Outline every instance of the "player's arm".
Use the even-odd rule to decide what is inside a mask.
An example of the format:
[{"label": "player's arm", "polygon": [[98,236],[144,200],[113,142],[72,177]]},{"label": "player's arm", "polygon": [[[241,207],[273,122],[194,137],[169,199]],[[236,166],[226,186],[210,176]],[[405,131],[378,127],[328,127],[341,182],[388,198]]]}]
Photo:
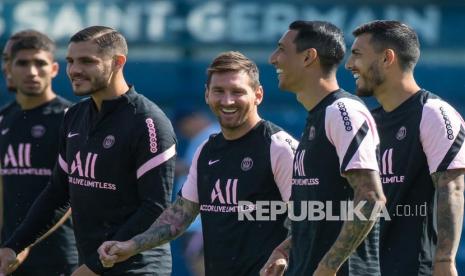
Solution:
[{"label": "player's arm", "polygon": [[[16,261],[16,254],[20,252],[34,243],[56,223],[55,212],[60,211],[64,213],[69,207],[69,197],[67,181],[67,165],[60,154],[59,158],[61,161],[56,164],[52,174],[50,182],[37,198],[29,210],[24,220],[7,241],[3,241],[0,250],[0,272],[6,273],[10,273],[14,270],[13,267]],[[60,152],[64,151],[64,142],[63,129],[60,133]]]},{"label": "player's arm", "polygon": [[442,265],[454,264],[460,240],[462,228],[464,209],[464,169],[457,169],[453,170],[449,170],[433,173],[432,178],[437,191],[437,220],[438,242],[434,262],[435,262],[434,266]]},{"label": "player's arm", "polygon": [[[107,239],[122,241],[127,240],[147,230],[152,224],[170,204],[171,194],[174,177],[176,149],[176,139],[170,123],[166,117],[160,116],[147,115],[147,117],[140,117],[134,122],[133,137],[134,142],[131,146],[131,151],[133,155],[131,157],[134,161],[136,184],[133,188],[137,190],[139,204],[137,208],[117,230],[115,234]],[[100,262],[98,253],[96,250],[92,255],[88,256],[84,262],[87,267],[95,273],[102,274],[105,269]]]},{"label": "player's arm", "polygon": [[358,169],[345,172],[345,176],[349,183],[354,190],[354,205],[356,208],[359,204],[363,204],[359,212],[364,216],[359,218],[356,214],[353,220],[345,221],[337,239],[320,262],[318,270],[323,271],[331,271],[336,272],[340,267],[355,250],[366,237],[373,227],[377,220],[377,215],[381,210],[386,200],[384,197],[378,171]]},{"label": "player's arm", "polygon": [[292,237],[290,234],[284,241],[275,248],[265,264],[260,271],[260,276],[273,276],[284,275],[285,270],[287,269],[289,258],[290,252],[292,245]]},{"label": "player's arm", "polygon": [[100,246],[98,250],[102,264],[106,267],[111,267],[115,263],[124,261],[132,256],[144,251],[171,241],[183,233],[196,217],[199,212],[199,204],[188,200],[180,196],[179,195],[175,202],[161,214],[148,230],[124,242],[110,241],[105,242]]},{"label": "player's arm", "polygon": [[353,217],[343,223],[341,230],[336,240],[322,259],[314,275],[333,275],[356,249],[367,236],[377,221],[377,217],[386,202],[378,170],[379,166],[377,160],[377,148],[379,141],[375,123],[369,111],[360,103],[353,100],[345,99],[328,108],[325,123],[325,130],[328,138],[334,146],[339,157],[340,171],[354,191],[353,205],[355,210],[359,210],[360,217],[355,213]]},{"label": "player's arm", "polygon": [[465,151],[464,143],[465,129],[465,123],[459,114],[447,103],[439,99],[428,99],[424,106],[420,126],[420,138],[423,149],[427,158],[428,165],[436,191],[436,200],[437,229],[438,233],[437,246],[433,266],[434,270],[433,275],[457,275],[455,264],[455,259],[460,239],[463,217],[464,193]]}]

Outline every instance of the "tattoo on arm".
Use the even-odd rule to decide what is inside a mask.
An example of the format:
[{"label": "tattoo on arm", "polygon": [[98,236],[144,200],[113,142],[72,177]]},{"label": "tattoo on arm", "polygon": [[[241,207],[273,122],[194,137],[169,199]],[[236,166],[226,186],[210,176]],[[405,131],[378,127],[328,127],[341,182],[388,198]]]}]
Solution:
[{"label": "tattoo on arm", "polygon": [[148,230],[132,238],[136,246],[137,253],[157,246],[158,246],[176,238],[178,236],[182,234],[195,218],[199,212],[199,204],[190,201],[179,196],[174,203],[161,214]]},{"label": "tattoo on arm", "polygon": [[345,175],[354,190],[354,206],[356,207],[359,203],[364,205],[360,208],[360,212],[366,219],[360,218],[354,214],[354,219],[345,221],[342,227],[338,237],[330,249],[320,262],[325,266],[334,270],[338,270],[339,268],[366,237],[375,224],[377,220],[372,217],[372,214],[378,214],[384,205],[386,200],[383,193],[380,178],[378,172],[369,170],[351,170],[345,173]]},{"label": "tattoo on arm", "polygon": [[457,253],[462,227],[464,208],[464,179],[463,175],[465,170],[446,170],[448,171],[437,172],[431,175],[437,191],[436,193],[437,199],[437,220],[438,242],[436,251],[435,262],[453,262]]}]

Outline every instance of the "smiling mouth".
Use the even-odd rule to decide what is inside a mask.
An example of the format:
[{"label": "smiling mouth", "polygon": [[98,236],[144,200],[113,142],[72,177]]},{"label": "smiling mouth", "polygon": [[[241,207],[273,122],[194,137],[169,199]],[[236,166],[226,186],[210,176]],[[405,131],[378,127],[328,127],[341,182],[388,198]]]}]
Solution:
[{"label": "smiling mouth", "polygon": [[223,114],[229,115],[234,114],[236,113],[238,109],[236,108],[222,108],[220,109]]}]

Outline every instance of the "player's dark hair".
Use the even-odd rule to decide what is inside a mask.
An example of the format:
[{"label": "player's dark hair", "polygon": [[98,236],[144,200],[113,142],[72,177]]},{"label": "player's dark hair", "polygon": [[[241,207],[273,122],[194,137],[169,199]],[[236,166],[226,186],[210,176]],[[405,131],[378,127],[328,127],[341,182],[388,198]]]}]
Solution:
[{"label": "player's dark hair", "polygon": [[416,32],[409,26],[398,21],[390,20],[375,20],[362,25],[358,27],[352,32],[355,37],[365,34],[371,34],[371,38],[370,40],[376,52],[380,52],[386,49],[393,49],[398,57],[399,63],[403,71],[411,71],[415,67],[420,55],[420,44]]},{"label": "player's dark hair", "polygon": [[26,31],[19,32],[10,37],[10,39],[12,42],[10,57],[10,59],[13,59],[19,51],[24,50],[42,50],[51,53],[53,58],[56,48],[55,42],[46,35],[40,32],[32,30],[24,30]]},{"label": "player's dark hair", "polygon": [[104,26],[91,26],[81,30],[75,34],[70,38],[69,42],[80,42],[91,41],[98,45],[99,48],[103,53],[111,55],[115,54],[126,55],[128,54],[128,48],[126,40],[122,34],[116,30],[112,28]]},{"label": "player's dark hair", "polygon": [[325,74],[327,74],[337,69],[338,65],[340,64],[344,57],[346,49],[343,32],[336,26],[328,22],[320,21],[307,21],[300,20],[292,22],[289,26],[289,30],[297,31],[297,35],[294,41],[296,45],[297,52],[301,52],[307,49],[313,48],[316,49],[320,62],[322,70]]},{"label": "player's dark hair", "polygon": [[233,72],[237,72],[244,71],[249,77],[251,82],[250,84],[253,89],[257,89],[260,85],[259,76],[259,71],[257,65],[251,60],[247,57],[241,53],[236,51],[227,51],[219,54],[212,62],[209,66],[207,70],[207,87],[208,89],[211,79],[211,78],[214,73]]}]

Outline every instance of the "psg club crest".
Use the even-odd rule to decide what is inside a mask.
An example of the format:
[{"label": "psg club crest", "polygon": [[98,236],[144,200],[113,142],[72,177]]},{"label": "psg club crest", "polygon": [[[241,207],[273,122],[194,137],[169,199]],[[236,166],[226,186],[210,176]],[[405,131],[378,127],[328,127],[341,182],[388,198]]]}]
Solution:
[{"label": "psg club crest", "polygon": [[407,133],[407,131],[405,127],[406,126],[401,126],[396,135],[396,139],[400,141],[401,140],[402,140],[406,137]]},{"label": "psg club crest", "polygon": [[242,160],[241,164],[241,168],[243,171],[247,171],[251,169],[253,166],[253,161],[250,157],[246,157]]},{"label": "psg club crest", "polygon": [[42,125],[36,125],[31,128],[31,133],[32,137],[36,138],[40,138],[41,137],[45,134],[46,130],[46,128]]},{"label": "psg club crest", "polygon": [[110,148],[114,145],[115,141],[115,137],[113,135],[109,135],[107,136],[106,136],[103,142],[103,146],[105,149],[109,149]]}]

